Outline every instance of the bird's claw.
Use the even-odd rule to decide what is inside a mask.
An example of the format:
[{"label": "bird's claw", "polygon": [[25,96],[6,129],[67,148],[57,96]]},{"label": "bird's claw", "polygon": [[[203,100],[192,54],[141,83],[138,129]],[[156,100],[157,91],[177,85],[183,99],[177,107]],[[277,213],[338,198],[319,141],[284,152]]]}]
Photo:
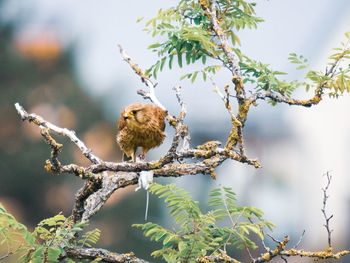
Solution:
[{"label": "bird's claw", "polygon": [[143,154],[139,154],[139,156],[138,156],[140,160],[140,161],[144,161],[145,159],[145,155]]}]

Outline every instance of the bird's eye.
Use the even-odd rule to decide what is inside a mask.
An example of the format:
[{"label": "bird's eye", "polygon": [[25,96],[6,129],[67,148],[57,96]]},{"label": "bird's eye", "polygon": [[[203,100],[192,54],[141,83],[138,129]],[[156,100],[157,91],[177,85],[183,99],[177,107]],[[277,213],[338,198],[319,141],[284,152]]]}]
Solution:
[{"label": "bird's eye", "polygon": [[134,115],[138,112],[135,110],[131,111],[132,114]]}]

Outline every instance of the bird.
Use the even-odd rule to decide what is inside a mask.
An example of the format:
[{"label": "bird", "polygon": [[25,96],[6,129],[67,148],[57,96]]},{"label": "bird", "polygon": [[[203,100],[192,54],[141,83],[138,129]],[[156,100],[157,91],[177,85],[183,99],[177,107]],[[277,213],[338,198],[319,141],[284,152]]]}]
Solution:
[{"label": "bird", "polygon": [[167,111],[155,105],[146,103],[134,103],[125,107],[122,111],[117,126],[117,134],[116,139],[123,153],[123,161],[124,159],[124,154],[134,162],[136,159],[135,154],[138,146],[142,148],[142,155],[140,155],[140,159],[144,159],[147,152],[152,148],[160,146],[163,142],[166,136],[164,132],[165,126],[165,118],[167,114]]}]

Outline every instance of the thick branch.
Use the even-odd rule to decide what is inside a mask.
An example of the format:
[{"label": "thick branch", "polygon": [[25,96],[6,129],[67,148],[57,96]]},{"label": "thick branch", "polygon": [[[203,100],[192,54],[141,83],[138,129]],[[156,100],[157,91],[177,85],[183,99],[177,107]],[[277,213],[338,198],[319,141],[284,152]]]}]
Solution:
[{"label": "thick branch", "polygon": [[104,249],[91,248],[71,247],[64,248],[68,258],[77,259],[87,259],[91,260],[100,259],[104,262],[117,263],[148,263],[148,261],[135,257],[133,252],[122,254],[115,253]]},{"label": "thick branch", "polygon": [[[49,172],[58,174],[63,173],[70,173],[81,178],[86,180],[85,184],[77,193],[75,197],[75,203],[72,213],[73,223],[81,220],[86,221],[99,210],[114,191],[120,188],[130,185],[137,184],[138,178],[137,172],[153,170],[155,177],[165,176],[167,177],[172,176],[177,177],[192,174],[205,174],[210,175],[215,179],[215,168],[227,159],[231,159],[257,167],[261,166],[258,162],[241,155],[235,151],[224,148],[219,148],[217,143],[209,142],[198,147],[197,149],[189,148],[189,138],[188,129],[183,123],[186,112],[185,104],[183,102],[180,95],[180,87],[175,88],[178,99],[181,106],[181,112],[178,118],[176,118],[175,131],[175,136],[172,144],[167,154],[158,161],[154,162],[121,163],[105,162],[94,156],[84,143],[77,138],[74,132],[54,125],[35,114],[29,114],[17,103],[16,107],[23,120],[27,120],[34,123],[40,127],[45,141],[49,144],[52,149],[52,156],[51,161],[46,161],[45,169]],[[82,167],[75,164],[63,165],[59,162],[57,156],[62,146],[55,141],[50,135],[50,131],[67,136],[78,145],[81,150],[94,163],[87,167]],[[175,164],[174,161],[185,159],[192,158],[198,159],[195,162]],[[183,147],[179,150],[177,150],[180,138],[183,138],[184,142]],[[106,171],[116,172],[114,176],[107,176]]]},{"label": "thick branch", "polygon": [[[216,14],[216,6],[217,4],[215,0],[212,0],[211,3],[210,7],[207,5],[207,1],[200,1],[200,3],[202,7],[205,12],[206,17],[208,18],[211,24],[213,30],[220,42],[220,46],[223,51],[225,54],[231,67],[231,71],[234,77],[237,78],[241,79],[242,77],[241,70],[239,66],[238,61],[235,57],[235,55],[230,46],[226,36],[218,21]],[[240,94],[243,95],[245,94]]]},{"label": "thick branch", "polygon": [[133,185],[138,183],[138,174],[134,172],[125,173],[123,172],[119,172],[114,175],[105,177],[102,184],[101,188],[91,194],[87,197],[85,202],[84,209],[82,212],[82,221],[87,221],[102,208],[105,203],[114,191],[120,188],[127,187],[125,186]]}]

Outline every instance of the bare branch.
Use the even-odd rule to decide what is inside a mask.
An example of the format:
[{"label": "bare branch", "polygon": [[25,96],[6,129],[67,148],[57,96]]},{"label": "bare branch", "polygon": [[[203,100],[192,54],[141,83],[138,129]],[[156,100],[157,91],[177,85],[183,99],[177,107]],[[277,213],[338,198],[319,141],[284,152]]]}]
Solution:
[{"label": "bare branch", "polygon": [[177,86],[173,88],[175,90],[177,99],[181,107],[181,112],[178,118],[177,119],[177,123],[175,129],[176,133],[179,133],[183,140],[183,143],[182,150],[186,151],[187,150],[190,148],[190,135],[188,129],[188,127],[184,125],[184,119],[186,116],[187,112],[186,105],[183,100],[180,93],[181,87],[179,86]]},{"label": "bare branch", "polygon": [[[237,78],[241,79],[242,77],[241,70],[239,66],[238,61],[235,57],[235,55],[228,43],[229,43],[223,29],[221,27],[218,21],[216,14],[216,6],[217,4],[215,0],[212,0],[211,3],[210,8],[207,4],[206,1],[200,1],[202,8],[205,12],[206,17],[208,18],[211,24],[212,28],[215,33],[215,34],[220,42],[220,46],[221,48],[224,52],[227,58],[229,63],[232,66],[231,71],[234,77]],[[244,96],[244,92],[240,93],[240,94]]]},{"label": "bare branch", "polygon": [[299,106],[310,107],[317,104],[321,101],[322,97],[322,93],[320,91],[316,93],[314,97],[310,99],[306,100],[301,100],[290,98],[285,96],[281,96],[277,94],[270,91],[266,91],[266,93],[254,93],[250,98],[251,101],[255,101],[259,99],[264,100],[269,99],[275,102],[281,103],[285,103],[289,105],[295,105]]},{"label": "bare branch", "polygon": [[123,188],[127,186],[137,184],[138,180],[138,175],[134,172],[124,173],[126,172],[119,172],[114,175],[105,177],[102,184],[101,188],[98,189],[89,195],[86,199],[83,212],[81,218],[82,221],[87,221],[102,208],[105,203],[114,191],[120,188]]},{"label": "bare branch", "polygon": [[331,241],[331,233],[334,231],[330,229],[329,221],[333,218],[333,215],[327,216],[326,209],[327,201],[329,197],[329,196],[327,193],[328,190],[331,182],[332,176],[331,176],[329,171],[325,174],[327,177],[327,183],[325,188],[322,188],[323,194],[323,205],[321,210],[323,215],[325,219],[325,223],[324,226],[326,229],[328,237],[328,246],[330,247],[332,246]]},{"label": "bare branch", "polygon": [[145,99],[150,99],[154,104],[158,106],[164,110],[166,110],[165,106],[158,100],[155,94],[155,88],[157,84],[158,83],[153,83],[150,79],[150,75],[146,75],[146,71],[141,69],[136,63],[125,51],[122,47],[121,45],[118,45],[121,54],[125,61],[129,64],[136,74],[140,76],[143,83],[145,83],[148,88],[149,86],[149,92],[146,92],[142,90],[138,90],[138,94],[142,95]]},{"label": "bare branch", "polygon": [[29,115],[19,103],[15,103],[15,106],[18,113],[21,117],[22,121],[27,120],[30,122],[32,122],[40,127],[40,129],[46,128],[50,130],[55,132],[57,134],[68,137],[81,151],[85,157],[89,159],[92,163],[97,164],[101,162],[101,159],[94,155],[90,149],[76,136],[75,131],[70,130],[66,128],[61,128],[45,120],[41,117],[33,113]]},{"label": "bare branch", "polygon": [[0,260],[3,260],[7,258],[14,253],[12,252],[7,252],[6,254],[0,257]]},{"label": "bare branch", "polygon": [[333,64],[329,70],[326,69],[325,76],[329,76],[333,77],[335,75],[341,60],[344,58],[347,49],[348,51],[350,44],[350,38],[349,38],[343,48],[343,50],[342,55],[338,57],[338,58]]},{"label": "bare branch", "polygon": [[292,247],[295,249],[299,246],[302,241],[303,238],[306,232],[307,231],[303,230],[302,234],[299,239],[299,241]]},{"label": "bare branch", "polygon": [[100,259],[104,262],[117,263],[148,263],[148,261],[135,257],[133,252],[122,254],[115,253],[104,249],[91,248],[71,247],[65,247],[64,249],[66,253],[69,258],[78,259],[90,259],[88,260]]},{"label": "bare branch", "polygon": [[[232,107],[229,102],[229,96],[226,96],[226,98],[220,90],[213,78],[213,77],[210,73],[206,71],[202,71],[210,80],[212,84],[214,87],[214,92],[216,92],[224,103],[226,108],[228,111],[232,119],[232,123],[233,121],[236,125],[237,126],[242,126],[242,125],[236,117],[234,112],[233,111]],[[227,87],[226,90],[228,90]]]},{"label": "bare branch", "polygon": [[227,255],[225,251],[220,251],[222,252],[218,255],[207,256],[203,256],[199,258],[196,259],[196,263],[200,263],[215,262],[222,262],[237,263],[241,263],[241,262]]}]

